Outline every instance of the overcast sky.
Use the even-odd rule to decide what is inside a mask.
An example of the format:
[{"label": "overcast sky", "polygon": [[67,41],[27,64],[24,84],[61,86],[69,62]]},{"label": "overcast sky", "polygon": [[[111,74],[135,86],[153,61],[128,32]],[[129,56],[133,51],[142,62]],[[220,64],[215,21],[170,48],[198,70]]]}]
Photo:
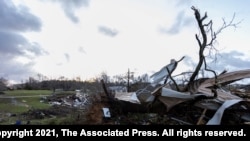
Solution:
[{"label": "overcast sky", "polygon": [[70,79],[79,76],[83,80],[98,76],[101,72],[105,72],[110,76],[124,74],[129,69],[137,75],[144,74],[151,74],[159,70],[164,66],[170,63],[171,58],[178,60],[183,56],[187,56],[178,66],[174,73],[176,74],[193,69],[198,60],[198,45],[194,35],[199,32],[194,15],[194,11],[190,9],[193,5],[200,10],[201,15],[207,12],[208,17],[205,21],[213,20],[214,30],[218,29],[223,23],[223,18],[229,22],[235,13],[235,23],[240,22],[237,28],[229,27],[219,34],[216,46],[219,53],[216,64],[210,65],[219,72],[225,69],[230,71],[250,68],[250,44],[249,40],[250,22],[250,1],[244,0],[144,0],[0,0],[0,76],[12,81],[19,82],[27,80],[29,76],[35,76],[39,73],[50,78],[56,78],[63,76]]}]

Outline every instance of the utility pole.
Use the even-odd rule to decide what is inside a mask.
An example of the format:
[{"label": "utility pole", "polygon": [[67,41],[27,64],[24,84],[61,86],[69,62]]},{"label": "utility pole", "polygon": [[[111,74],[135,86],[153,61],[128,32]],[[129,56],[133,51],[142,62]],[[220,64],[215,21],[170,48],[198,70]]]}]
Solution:
[{"label": "utility pole", "polygon": [[127,82],[127,91],[130,92],[130,82],[129,84],[130,78],[130,70],[128,69]]}]

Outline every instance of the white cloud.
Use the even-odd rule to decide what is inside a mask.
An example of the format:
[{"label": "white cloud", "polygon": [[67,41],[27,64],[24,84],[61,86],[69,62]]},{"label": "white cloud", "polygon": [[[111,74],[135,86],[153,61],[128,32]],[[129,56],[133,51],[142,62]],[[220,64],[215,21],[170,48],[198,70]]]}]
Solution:
[{"label": "white cloud", "polygon": [[[22,33],[22,36],[30,42],[36,42],[44,50],[49,53],[45,56],[36,57],[33,61],[35,66],[32,69],[44,75],[52,77],[64,76],[70,78],[76,76],[80,76],[83,78],[93,77],[105,71],[110,75],[121,74],[125,73],[128,69],[136,70],[136,74],[151,73],[157,71],[164,66],[169,63],[170,59],[179,59],[186,54],[193,63],[198,62],[198,45],[194,34],[199,33],[193,13],[191,9],[192,4],[199,8],[202,16],[207,10],[208,14],[208,19],[214,19],[215,28],[222,24],[221,18],[226,16],[229,20],[235,11],[239,12],[237,19],[246,19],[240,28],[235,31],[230,28],[218,36],[219,43],[218,48],[220,52],[224,52],[237,49],[238,52],[244,53],[244,56],[249,56],[248,30],[250,21],[248,19],[249,8],[243,5],[238,6],[232,1],[220,4],[216,1],[202,2],[204,1],[189,1],[191,2],[158,0],[153,2],[150,0],[112,0],[70,1],[70,6],[67,0],[53,2],[43,1],[32,1],[24,0],[20,1],[14,0],[17,3],[26,5],[34,16],[39,18],[41,23],[40,32],[30,32]],[[174,73],[178,73],[194,68],[183,61],[178,66]],[[168,31],[176,34],[163,34],[158,30]],[[237,59],[237,61],[246,63],[245,58],[241,59]]]}]

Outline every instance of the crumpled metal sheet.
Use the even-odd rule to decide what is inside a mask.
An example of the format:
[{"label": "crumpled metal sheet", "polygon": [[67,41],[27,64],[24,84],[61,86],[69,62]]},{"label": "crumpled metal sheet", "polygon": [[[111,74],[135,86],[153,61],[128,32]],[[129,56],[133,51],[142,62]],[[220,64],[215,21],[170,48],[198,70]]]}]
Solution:
[{"label": "crumpled metal sheet", "polygon": [[[157,97],[167,108],[167,112],[176,105],[186,101],[193,100],[197,97],[202,95],[210,97],[214,97],[214,93],[212,92],[210,87],[214,86],[215,84],[214,78],[210,78],[195,87],[197,93],[183,92],[179,92],[167,87],[163,86],[159,87],[154,91],[149,94],[145,95],[136,95],[136,92],[123,94],[121,95],[116,95],[116,98],[134,103],[151,102]],[[206,109],[216,110],[216,112],[213,116],[207,123],[207,125],[220,125],[221,121],[224,111],[229,107],[244,100],[240,97],[231,93],[230,91],[226,91],[222,89],[217,89],[217,97],[211,99],[207,99],[199,101],[194,105]],[[218,76],[218,84],[224,85],[225,84],[231,83],[235,81],[250,77],[250,69],[248,70],[244,70],[227,73],[222,74]],[[170,64],[164,67],[159,71],[151,76],[151,84],[158,84],[164,80],[164,78],[168,78],[169,73],[168,72],[172,73],[177,65],[176,61],[172,60]]]},{"label": "crumpled metal sheet", "polygon": [[[204,109],[209,109],[214,108],[212,109],[217,110],[213,117],[211,118],[207,124],[208,125],[218,125],[221,123],[221,119],[223,115],[225,109],[243,100],[242,98],[235,96],[229,93],[224,91],[219,91],[221,92],[217,95],[221,97],[218,97],[209,101],[211,102],[208,101],[202,105]],[[191,100],[198,96],[203,95],[207,95],[205,94],[194,94],[190,95],[190,94],[183,93],[170,89],[163,87],[162,88],[162,92],[160,98],[159,96],[159,100],[165,104],[167,108],[167,111],[169,111],[172,107],[185,101]]]},{"label": "crumpled metal sheet", "polygon": [[164,87],[162,87],[161,91],[161,95],[158,97],[161,102],[166,106],[167,110],[168,111],[176,105],[180,104],[181,103],[189,100],[193,100],[196,97],[201,95],[205,95],[203,94],[194,94],[192,95],[188,93],[184,93],[180,92]]},{"label": "crumpled metal sheet", "polygon": [[205,94],[198,94],[192,95],[188,93],[184,93],[173,90],[165,87],[162,87],[161,97],[162,96],[167,97],[171,97],[185,99],[193,99],[198,96],[203,95]]},{"label": "crumpled metal sheet", "polygon": [[[230,83],[246,78],[250,78],[250,69],[245,69],[247,70],[242,70],[230,72],[219,75],[217,78],[219,84],[226,84]],[[198,87],[203,88],[211,87],[215,84],[214,79],[215,78],[211,78],[206,80]]]},{"label": "crumpled metal sheet", "polygon": [[[222,103],[228,100],[237,99],[241,99],[240,97],[232,94],[231,93],[230,91],[225,91],[221,89],[217,89],[217,96],[216,100],[218,101],[222,101],[220,102]],[[208,88],[204,88],[202,87],[198,89],[198,92],[206,94],[207,96],[211,96],[215,95],[210,91],[212,90]]]},{"label": "crumpled metal sheet", "polygon": [[224,102],[216,112],[212,118],[207,122],[207,125],[220,125],[221,121],[221,119],[225,110],[226,109],[231,106],[243,100],[238,99],[234,99],[232,100],[228,100]]},{"label": "crumpled metal sheet", "polygon": [[115,98],[116,98],[120,100],[127,101],[133,103],[140,104],[141,103],[139,99],[137,97],[135,92],[128,92],[130,93],[126,92],[118,92],[116,93],[115,94]]},{"label": "crumpled metal sheet", "polygon": [[177,66],[177,62],[173,59],[171,59],[171,63],[165,66],[160,70],[152,75],[150,77],[151,84],[154,85],[158,84],[163,81],[164,78],[167,78],[168,74],[169,75],[168,71],[171,73],[174,71]]}]

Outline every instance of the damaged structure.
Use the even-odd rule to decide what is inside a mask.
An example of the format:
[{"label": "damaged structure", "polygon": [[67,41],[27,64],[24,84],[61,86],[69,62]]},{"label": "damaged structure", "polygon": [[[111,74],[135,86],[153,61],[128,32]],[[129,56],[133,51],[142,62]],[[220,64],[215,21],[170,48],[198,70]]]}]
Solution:
[{"label": "damaged structure", "polygon": [[[171,77],[171,73],[175,70],[179,61],[181,61],[184,57],[180,60],[176,61],[172,58],[171,63],[164,67],[159,71],[155,73],[151,76],[151,85],[155,86],[155,89],[153,91],[147,90],[147,87],[134,92],[118,92],[113,95],[110,95],[106,88],[104,81],[102,81],[104,90],[107,96],[111,106],[110,107],[111,112],[132,113],[159,113],[167,115],[171,119],[179,122],[183,124],[208,125],[218,125],[222,124],[222,122],[223,116],[232,116],[227,118],[237,118],[237,124],[247,124],[250,120],[250,113],[249,115],[250,108],[249,97],[247,94],[243,96],[239,95],[235,92],[229,90],[226,86],[232,83],[246,78],[250,78],[250,69],[231,72],[225,72],[217,76],[217,78],[201,78],[196,80],[188,86],[189,88],[185,90],[184,88],[175,88],[179,86],[177,84],[173,86],[170,82],[174,79]],[[183,109],[179,109],[179,112],[183,112],[182,114],[188,113],[187,109],[195,111],[196,117],[194,115],[190,115],[193,119],[189,121],[185,121],[181,115],[177,115],[178,111],[174,108],[182,106]],[[225,110],[232,112],[230,114],[224,115]],[[192,105],[193,109],[189,109]],[[159,103],[156,105],[156,101]],[[228,123],[223,123],[224,124],[230,124]],[[170,80],[168,84],[168,79]],[[175,118],[173,115],[174,112]]]},{"label": "damaged structure", "polygon": [[[206,13],[202,16],[196,7],[192,6],[191,8],[194,12],[195,19],[199,29],[199,34],[195,34],[195,38],[198,44],[199,50],[198,52],[199,60],[194,70],[185,83],[178,84],[172,76],[172,74],[175,70],[180,62],[186,57],[184,56],[179,60],[171,59],[170,63],[149,77],[151,80],[149,85],[155,88],[152,90],[148,90],[147,87],[138,90],[134,92],[124,93],[115,93],[115,95],[111,95],[107,90],[104,81],[102,81],[104,90],[111,106],[110,107],[114,114],[123,112],[124,113],[157,113],[158,115],[163,117],[161,120],[169,119],[166,124],[170,124],[171,120],[173,120],[180,124],[210,125],[231,124],[249,124],[250,120],[250,105],[248,92],[241,92],[237,88],[232,90],[229,86],[232,83],[243,79],[250,78],[250,69],[234,71],[230,72],[224,71],[218,74],[216,71],[208,67],[207,62],[207,57],[214,58],[211,56],[218,54],[214,44],[216,41],[217,37],[223,29],[230,27],[237,27],[238,23],[234,24],[234,16],[229,23],[223,20],[222,26],[216,31],[213,30],[213,23],[211,19],[208,23],[204,23],[205,19],[208,17]],[[209,77],[203,77],[206,75],[198,75],[202,72],[208,72],[213,75]],[[184,71],[181,75],[185,75]]]}]

